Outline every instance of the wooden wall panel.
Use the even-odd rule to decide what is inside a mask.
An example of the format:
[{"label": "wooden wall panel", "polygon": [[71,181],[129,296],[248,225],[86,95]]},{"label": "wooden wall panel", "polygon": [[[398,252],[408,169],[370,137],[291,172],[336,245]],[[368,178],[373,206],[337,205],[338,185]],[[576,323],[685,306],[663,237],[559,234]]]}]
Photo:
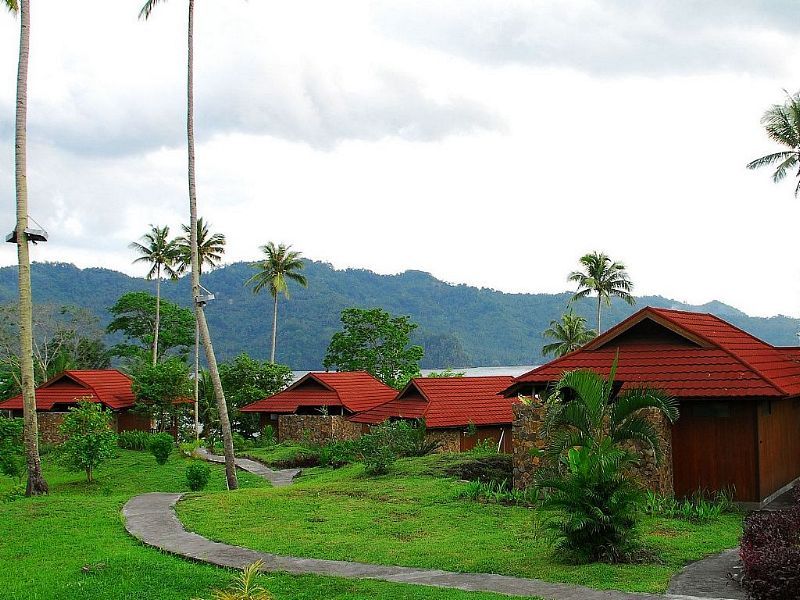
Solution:
[{"label": "wooden wall panel", "polygon": [[760,475],[760,489],[762,498],[768,496],[796,478],[800,475],[800,404],[797,400],[781,399],[782,400],[762,401],[758,407],[759,455]]},{"label": "wooden wall panel", "polygon": [[676,496],[688,496],[699,489],[718,490],[733,486],[739,501],[760,501],[757,474],[756,436],[757,426],[755,411],[756,401],[733,399],[725,402],[727,416],[713,415],[711,400],[680,401],[680,417],[673,427],[673,451],[674,489]]}]

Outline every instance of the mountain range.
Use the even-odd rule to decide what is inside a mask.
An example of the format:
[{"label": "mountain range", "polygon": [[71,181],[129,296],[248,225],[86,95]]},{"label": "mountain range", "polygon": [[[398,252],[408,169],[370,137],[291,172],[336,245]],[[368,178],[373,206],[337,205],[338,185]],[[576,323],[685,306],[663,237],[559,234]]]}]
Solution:
[{"label": "mountain range", "polygon": [[[534,364],[544,362],[540,351],[545,342],[541,333],[566,310],[571,294],[520,294],[446,283],[425,272],[411,270],[395,275],[382,275],[363,269],[336,270],[329,263],[307,260],[304,266],[309,288],[292,287],[290,300],[280,299],[277,360],[298,370],[319,369],[331,335],[338,330],[341,310],[348,307],[380,307],[394,314],[408,315],[418,326],[413,339],[427,350],[422,366],[432,368]],[[267,294],[255,295],[243,283],[253,272],[248,263],[233,263],[204,275],[203,284],[217,296],[206,310],[218,358],[224,361],[242,352],[264,359],[268,354],[271,331],[272,302]],[[33,302],[78,305],[90,309],[105,325],[109,320],[108,308],[124,293],[137,290],[154,291],[154,282],[102,268],[79,268],[69,263],[35,263],[32,267]],[[659,296],[639,296],[635,307],[616,300],[602,312],[604,328],[611,326],[646,305],[712,313],[775,345],[796,345],[800,321],[786,316],[754,317],[717,300],[697,307]],[[0,268],[0,303],[16,303],[17,283],[16,266]],[[188,307],[189,282],[187,277],[161,285],[164,298]],[[575,303],[575,311],[586,317],[590,326],[595,322],[595,301],[589,299]]]}]

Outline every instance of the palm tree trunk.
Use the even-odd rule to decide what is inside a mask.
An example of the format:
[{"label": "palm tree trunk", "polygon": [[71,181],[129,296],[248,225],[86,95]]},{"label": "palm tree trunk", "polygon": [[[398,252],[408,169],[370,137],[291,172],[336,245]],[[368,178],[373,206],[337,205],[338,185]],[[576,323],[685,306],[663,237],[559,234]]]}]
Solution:
[{"label": "palm tree trunk", "polygon": [[158,352],[158,346],[160,323],[160,298],[161,266],[160,263],[157,267],[156,292],[156,307],[155,322],[153,343],[152,356],[152,363],[154,367],[157,364]]},{"label": "palm tree trunk", "polygon": [[200,427],[199,422],[199,344],[199,325],[196,320],[195,335],[194,360],[194,417],[195,439],[199,440]]},{"label": "palm tree trunk", "polygon": [[30,23],[29,0],[23,0],[19,3],[20,21],[20,35],[16,107],[15,144],[16,213],[17,218],[16,233],[18,258],[20,357],[21,383],[23,400],[24,438],[28,476],[26,495],[39,495],[48,493],[48,486],[42,474],[38,445],[38,425],[36,409],[32,329],[32,295],[30,273],[30,259],[28,241],[25,231],[28,225],[28,213],[26,161],[27,83],[30,37]]},{"label": "palm tree trunk", "polygon": [[278,297],[277,292],[274,297],[273,325],[272,337],[271,354],[270,360],[271,364],[275,363],[276,344],[277,328],[278,301]]},{"label": "palm tree trunk", "polygon": [[187,100],[188,183],[189,187],[190,215],[191,280],[196,320],[204,348],[210,375],[217,403],[224,447],[226,474],[228,489],[237,489],[238,483],[235,467],[235,459],[229,417],[209,331],[202,305],[195,300],[200,295],[199,262],[197,242],[197,213],[193,119],[193,38],[194,0],[189,0],[188,24]]},{"label": "palm tree trunk", "polygon": [[598,293],[598,297],[597,316],[597,332],[599,336],[601,332],[601,304],[602,296],[599,291]]}]

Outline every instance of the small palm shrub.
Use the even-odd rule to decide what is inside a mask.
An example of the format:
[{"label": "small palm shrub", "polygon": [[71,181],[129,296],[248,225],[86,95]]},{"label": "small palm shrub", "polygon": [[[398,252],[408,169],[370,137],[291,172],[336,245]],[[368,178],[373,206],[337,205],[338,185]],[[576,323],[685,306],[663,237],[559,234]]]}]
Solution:
[{"label": "small palm shrub", "polygon": [[244,569],[237,577],[234,583],[226,590],[215,590],[212,595],[213,600],[273,600],[273,596],[268,591],[254,583],[255,579],[263,565],[263,562],[259,560]]},{"label": "small palm shrub", "polygon": [[546,525],[557,548],[576,560],[620,562],[633,557],[636,544],[636,526],[639,508],[645,496],[628,473],[640,460],[636,446],[653,451],[658,461],[662,458],[657,432],[643,412],[655,410],[672,423],[678,416],[676,401],[661,392],[644,388],[630,388],[614,396],[614,383],[617,367],[615,358],[607,380],[593,371],[583,370],[565,373],[556,385],[553,397],[547,402],[541,431],[546,446],[542,454],[545,467],[536,472],[535,485],[543,494],[542,508],[559,511]]},{"label": "small palm shrub", "polygon": [[145,431],[137,431],[123,431],[118,433],[117,438],[117,443],[120,448],[129,450],[144,451],[149,450],[152,434]]},{"label": "small palm shrub", "polygon": [[160,433],[152,436],[149,449],[159,465],[164,465],[167,461],[174,447],[174,441],[171,435],[167,433]]},{"label": "small palm shrub", "polygon": [[199,491],[205,488],[210,480],[211,470],[207,464],[197,461],[193,461],[186,469],[186,477],[188,486],[191,491]]}]

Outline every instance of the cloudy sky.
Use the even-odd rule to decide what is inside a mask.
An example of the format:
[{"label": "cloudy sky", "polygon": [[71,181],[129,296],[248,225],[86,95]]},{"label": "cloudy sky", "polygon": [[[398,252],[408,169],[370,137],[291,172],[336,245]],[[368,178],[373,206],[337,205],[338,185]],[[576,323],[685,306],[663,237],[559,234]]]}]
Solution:
[{"label": "cloudy sky", "polygon": [[[252,260],[267,240],[290,243],[310,258],[387,273],[420,268],[445,280],[517,292],[555,292],[570,289],[565,279],[583,253],[599,249],[625,262],[639,294],[656,293],[697,304],[717,298],[755,315],[800,314],[800,200],[793,199],[793,182],[773,185],[768,171],[745,171],[746,162],[775,149],[758,122],[765,109],[800,88],[800,4],[793,0],[659,0],[500,0],[296,2],[204,0],[196,8],[196,120],[200,214],[229,239],[228,261]],[[147,23],[136,19],[142,0],[84,0],[79,9],[60,0],[36,0],[33,13],[29,121],[30,214],[51,233],[51,241],[34,249],[34,260],[65,261],[141,274],[126,246],[154,223],[177,227],[189,218],[185,176],[185,0],[163,2]],[[0,181],[1,226],[13,229],[13,128],[18,20],[0,14]],[[14,246],[2,245],[0,265],[15,262]]]}]

